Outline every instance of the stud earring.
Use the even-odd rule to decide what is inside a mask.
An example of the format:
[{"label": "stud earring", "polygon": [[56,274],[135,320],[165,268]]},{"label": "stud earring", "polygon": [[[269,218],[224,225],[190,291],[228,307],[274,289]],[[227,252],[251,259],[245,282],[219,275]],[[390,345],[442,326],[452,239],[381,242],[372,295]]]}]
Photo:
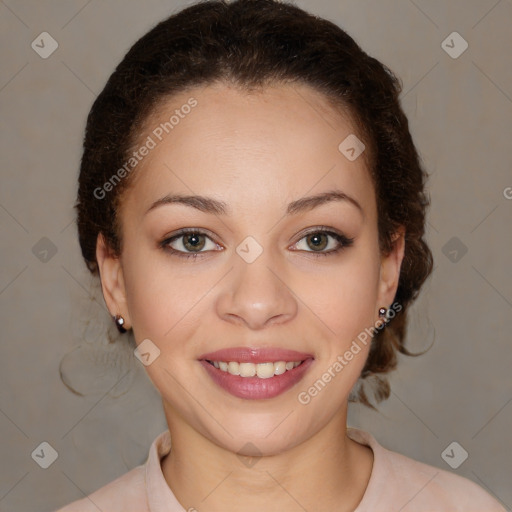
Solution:
[{"label": "stud earring", "polygon": [[379,308],[379,317],[383,318],[384,320],[384,321],[378,328],[379,330],[384,328],[387,324],[389,320],[387,317],[387,308],[383,307]]},{"label": "stud earring", "polygon": [[114,315],[113,318],[118,329],[120,333],[125,333],[126,331],[126,329],[124,327],[124,322],[125,324],[124,318],[120,315]]}]

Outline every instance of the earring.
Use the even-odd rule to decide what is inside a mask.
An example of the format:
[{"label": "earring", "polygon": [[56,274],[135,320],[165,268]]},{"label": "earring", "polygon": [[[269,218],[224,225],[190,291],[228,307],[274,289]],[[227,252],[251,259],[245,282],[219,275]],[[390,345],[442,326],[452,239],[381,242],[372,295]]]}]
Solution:
[{"label": "earring", "polygon": [[378,327],[379,330],[384,328],[387,324],[389,320],[387,317],[387,308],[383,307],[382,307],[380,308],[379,309],[379,317],[384,318],[384,322]]},{"label": "earring", "polygon": [[125,322],[123,317],[119,315],[115,315],[113,318],[118,329],[120,333],[125,333],[126,331],[126,329],[124,327],[124,322]]}]

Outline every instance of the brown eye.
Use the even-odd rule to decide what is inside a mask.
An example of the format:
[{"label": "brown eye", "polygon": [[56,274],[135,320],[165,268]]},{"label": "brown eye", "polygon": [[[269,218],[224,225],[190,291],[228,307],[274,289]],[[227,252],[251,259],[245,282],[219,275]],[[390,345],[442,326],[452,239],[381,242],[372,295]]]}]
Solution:
[{"label": "brown eye", "polygon": [[323,250],[328,244],[328,237],[326,233],[319,232],[313,234],[307,235],[306,239],[309,247],[313,248],[313,250]]},{"label": "brown eye", "polygon": [[[315,256],[335,254],[344,249],[352,245],[354,238],[349,238],[340,233],[317,228],[317,230],[306,234],[296,245],[298,249],[305,252],[314,253]],[[302,247],[299,246],[303,243]]]},{"label": "brown eye", "polygon": [[205,245],[204,235],[196,233],[190,234],[182,235],[183,241],[183,245],[187,250],[192,251],[200,251]]},{"label": "brown eye", "polygon": [[171,237],[164,240],[159,244],[165,251],[169,252],[173,255],[186,258],[191,257],[193,258],[206,256],[207,253],[220,248],[220,246],[214,242],[209,235],[201,231],[193,229],[187,229],[180,232]]}]

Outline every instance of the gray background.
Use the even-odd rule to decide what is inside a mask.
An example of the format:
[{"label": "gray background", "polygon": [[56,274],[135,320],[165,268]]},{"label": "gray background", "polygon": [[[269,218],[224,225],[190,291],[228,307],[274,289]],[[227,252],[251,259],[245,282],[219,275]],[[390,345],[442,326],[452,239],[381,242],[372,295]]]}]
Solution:
[{"label": "gray background", "polygon": [[[128,346],[107,345],[105,329],[115,335],[100,292],[81,259],[73,217],[76,184],[85,119],[92,102],[127,49],[154,24],[186,4],[174,1],[96,0],[65,1],[0,0],[1,65],[0,70],[1,145],[0,240],[2,263],[0,270],[0,323],[2,333],[0,367],[0,511],[50,511],[89,493],[146,460],[149,444],[166,427],[159,396]],[[302,0],[296,4],[341,25],[370,53],[392,68],[403,80],[402,100],[419,150],[431,176],[428,187],[432,200],[427,237],[435,257],[434,275],[426,284],[411,316],[409,341],[412,350],[420,350],[435,342],[429,353],[416,358],[400,357],[399,368],[391,377],[392,394],[377,413],[356,405],[349,409],[349,425],[369,430],[385,447],[474,480],[512,509],[511,421],[512,417],[511,350],[512,283],[511,262],[512,180],[510,148],[512,137],[512,3],[508,0]],[[48,59],[42,59],[30,46],[42,31],[48,31],[60,46]],[[440,455],[455,440],[469,453],[468,459],[453,471]],[[440,44],[455,30],[470,44],[458,58],[451,58]],[[49,469],[41,469],[33,452],[46,440],[59,454]]]}]

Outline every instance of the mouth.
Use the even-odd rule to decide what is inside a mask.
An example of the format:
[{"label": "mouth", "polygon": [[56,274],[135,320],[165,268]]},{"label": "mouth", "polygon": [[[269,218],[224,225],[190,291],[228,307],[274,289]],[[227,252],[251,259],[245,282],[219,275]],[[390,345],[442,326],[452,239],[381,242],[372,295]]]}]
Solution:
[{"label": "mouth", "polygon": [[199,361],[215,384],[230,394],[243,399],[257,400],[274,398],[293,387],[301,380],[314,361],[313,355],[284,349],[238,347],[231,349],[225,349],[201,356]]}]

